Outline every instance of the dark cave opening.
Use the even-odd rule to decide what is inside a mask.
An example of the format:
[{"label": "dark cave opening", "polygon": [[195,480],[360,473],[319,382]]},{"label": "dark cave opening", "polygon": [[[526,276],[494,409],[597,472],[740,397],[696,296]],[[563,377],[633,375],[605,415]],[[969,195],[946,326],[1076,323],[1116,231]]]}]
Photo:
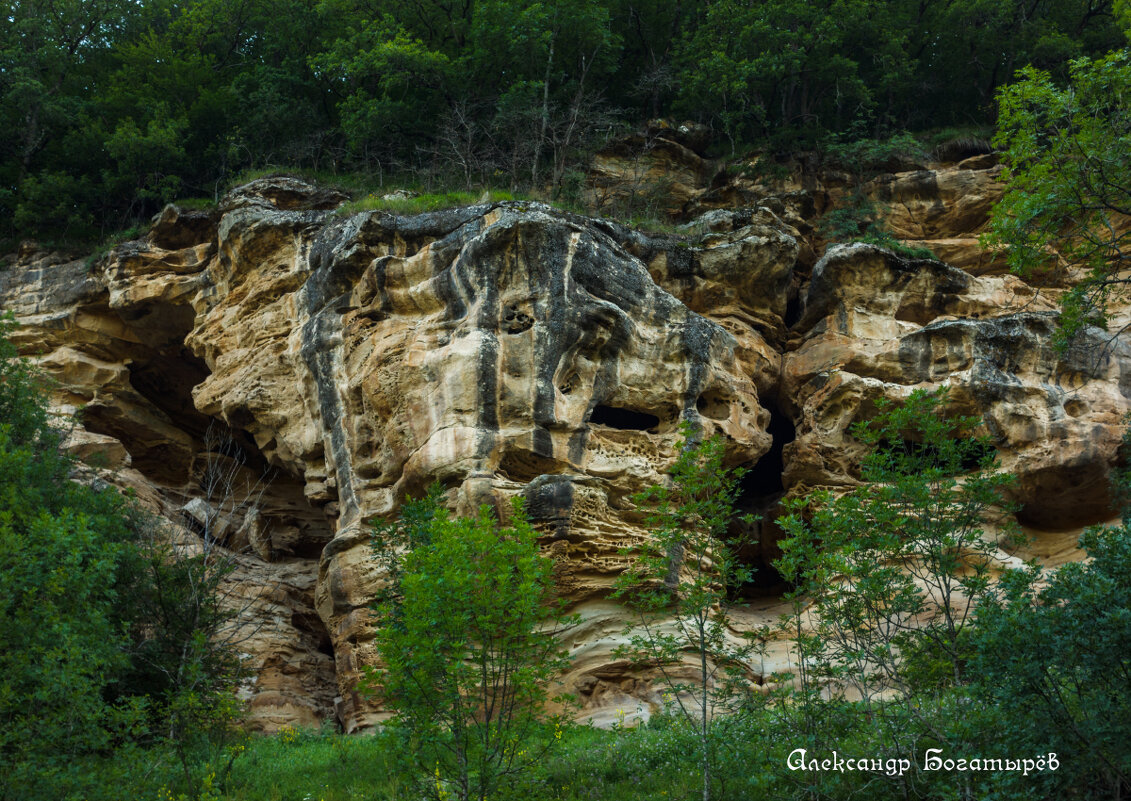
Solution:
[{"label": "dark cave opening", "polygon": [[732,590],[731,601],[749,602],[767,598],[779,597],[793,588],[792,584],[786,580],[772,563],[774,559],[761,555],[743,558],[743,553],[740,548],[739,556],[746,568],[751,571],[750,580],[743,582]]},{"label": "dark cave opening", "polygon": [[783,322],[787,328],[792,328],[801,318],[803,310],[803,305],[800,292],[794,291],[788,299],[784,318]]},{"label": "dark cave opening", "polygon": [[777,499],[784,491],[783,475],[784,471],[784,447],[796,438],[796,431],[791,419],[779,410],[776,404],[771,401],[763,400],[763,405],[770,413],[770,421],[768,431],[772,438],[771,448],[751,467],[741,480],[738,506],[742,509],[756,512],[766,504],[767,499]]},{"label": "dark cave opening", "polygon": [[763,405],[771,413],[768,431],[773,439],[771,447],[741,478],[736,506],[739,513],[753,515],[758,519],[753,524],[735,523],[731,533],[738,536],[744,544],[738,548],[738,560],[752,572],[750,580],[735,588],[733,595],[736,600],[750,601],[782,595],[791,587],[772,563],[779,555],[777,544],[783,534],[775,522],[780,510],[780,502],[785,492],[783,479],[784,467],[784,448],[797,437],[794,423],[772,401],[762,400]]},{"label": "dark cave opening", "polygon": [[321,619],[312,608],[310,611],[293,611],[291,618],[291,625],[296,629],[310,636],[314,642],[317,651],[330,657],[334,657],[333,647],[329,632]]},{"label": "dark cave opening", "polygon": [[[229,415],[232,425],[197,411],[191,392],[210,375],[207,365],[180,341],[151,351],[129,363],[129,384],[153,411],[134,413],[143,424],[148,419],[159,436],[166,426],[184,434],[167,433],[168,442],[152,443],[145,440],[153,435],[112,408],[92,408],[93,416],[83,418],[88,428],[120,438],[133,457],[133,466],[150,480],[212,503],[245,510],[254,506],[263,517],[261,538],[266,544],[257,551],[268,561],[291,558],[317,559],[334,534],[321,508],[307,500],[304,480],[270,464],[269,460],[246,427],[255,421],[250,412],[238,408]],[[251,547],[250,541],[236,547]]]},{"label": "dark cave opening", "polygon": [[171,347],[159,352],[151,359],[133,361],[128,365],[130,385],[155,407],[161,410],[181,429],[198,438],[203,438],[212,419],[197,411],[192,402],[192,390],[209,376],[207,365],[184,346]]},{"label": "dark cave opening", "polygon": [[622,408],[603,405],[598,405],[593,410],[589,422],[594,425],[602,425],[621,430],[632,430],[645,431],[658,427],[661,418],[653,414]]}]

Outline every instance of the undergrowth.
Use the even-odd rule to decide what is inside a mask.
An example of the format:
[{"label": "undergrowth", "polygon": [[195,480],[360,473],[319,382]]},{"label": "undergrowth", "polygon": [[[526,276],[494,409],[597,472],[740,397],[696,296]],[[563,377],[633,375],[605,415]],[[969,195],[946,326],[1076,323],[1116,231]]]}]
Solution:
[{"label": "undergrowth", "polygon": [[346,215],[368,211],[384,211],[401,215],[411,215],[484,203],[490,203],[518,199],[511,192],[503,190],[465,191],[453,191],[417,194],[409,191],[383,190],[378,192],[373,192],[345,203],[336,210],[339,214]]}]

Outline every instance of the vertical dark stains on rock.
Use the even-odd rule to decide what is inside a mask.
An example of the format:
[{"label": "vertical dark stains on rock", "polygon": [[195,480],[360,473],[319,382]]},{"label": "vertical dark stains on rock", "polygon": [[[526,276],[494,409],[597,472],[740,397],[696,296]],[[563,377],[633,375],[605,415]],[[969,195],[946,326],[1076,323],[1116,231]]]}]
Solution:
[{"label": "vertical dark stains on rock", "polygon": [[342,523],[347,523],[361,513],[353,485],[354,477],[346,435],[345,412],[341,395],[336,384],[334,365],[336,352],[341,346],[340,318],[336,316],[316,316],[312,315],[301,329],[301,354],[315,381],[319,413],[322,418],[323,428],[330,441],[328,451],[336,477]]},{"label": "vertical dark stains on rock", "polygon": [[461,228],[431,245],[433,288],[444,305],[445,319],[454,325],[468,318],[473,309],[475,314],[470,330],[462,332],[463,337],[477,330],[480,336],[475,361],[477,395],[476,412],[477,440],[474,453],[477,459],[486,459],[495,447],[499,428],[498,401],[499,343],[497,333],[500,282],[502,269],[500,262],[505,256],[493,251],[493,236],[478,237],[479,228]]},{"label": "vertical dark stains on rock", "polygon": [[[634,333],[634,326],[630,312],[645,315],[653,312],[650,294],[651,280],[644,268],[610,243],[608,249],[599,247],[592,237],[582,234],[570,263],[571,295],[568,299],[571,321],[569,341],[578,343],[571,351],[573,358],[582,353],[592,353],[592,361],[599,364],[583,420],[588,421],[596,407],[610,399],[619,384],[618,365],[620,354],[630,346]],[[569,452],[570,462],[579,463],[583,457],[589,429],[583,427],[570,439]],[[614,257],[617,270],[609,262],[610,254]]]},{"label": "vertical dark stains on rock", "polygon": [[688,358],[689,372],[687,386],[681,399],[682,413],[683,418],[691,422],[698,421],[697,401],[703,387],[707,372],[711,348],[716,334],[721,332],[718,327],[699,315],[689,311],[681,331],[681,344]]},{"label": "vertical dark stains on rock", "polygon": [[295,299],[305,306],[307,321],[302,325],[300,352],[304,362],[314,378],[318,407],[329,442],[328,453],[336,476],[342,523],[347,523],[361,514],[353,484],[354,477],[346,435],[344,402],[335,378],[335,359],[341,360],[341,315],[333,312],[347,300],[354,283],[369,262],[356,248],[349,252],[349,258],[343,258],[344,246],[350,242],[353,232],[339,224],[323,230],[313,244],[308,257],[312,273]]},{"label": "vertical dark stains on rock", "polygon": [[573,341],[576,335],[576,324],[571,318],[572,306],[567,297],[567,277],[572,261],[571,246],[574,230],[563,226],[558,236],[560,248],[553,259],[543,258],[541,247],[545,234],[535,236],[528,232],[520,238],[531,293],[534,320],[534,363],[533,434],[532,449],[538,456],[553,457],[553,441],[548,427],[556,423],[555,406],[555,374],[567,350],[567,343]]}]

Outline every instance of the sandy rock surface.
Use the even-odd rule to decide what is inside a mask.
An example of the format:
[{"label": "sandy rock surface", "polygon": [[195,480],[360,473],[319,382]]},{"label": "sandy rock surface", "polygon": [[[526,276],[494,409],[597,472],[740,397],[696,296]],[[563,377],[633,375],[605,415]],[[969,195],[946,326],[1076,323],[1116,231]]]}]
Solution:
[{"label": "sandy rock surface", "polygon": [[[1055,348],[1056,294],[1009,275],[976,242],[999,187],[991,158],[950,167],[889,175],[868,185],[900,237],[929,245],[946,261],[912,259],[869,245],[828,246],[813,238],[813,213],[825,200],[742,189],[750,207],[707,210],[677,235],[655,235],[525,202],[493,203],[407,218],[373,211],[346,217],[334,212],[344,196],[289,178],[261,179],[233,191],[214,212],[164,210],[145,239],[126,243],[92,264],[26,248],[0,276],[0,304],[21,322],[15,340],[53,379],[54,408],[62,417],[79,412],[65,447],[119,485],[131,487],[188,542],[214,499],[202,480],[219,463],[241,503],[223,524],[240,564],[232,595],[246,612],[243,646],[257,677],[246,689],[252,722],[265,730],[337,719],[347,731],[371,725],[386,714],[379,701],[358,693],[358,680],[375,659],[369,605],[381,580],[370,555],[369,526],[437,480],[460,513],[523,496],[579,624],[562,637],[574,665],[561,682],[582,701],[581,717],[602,724],[649,713],[660,699],[649,674],[612,656],[632,617],[608,592],[625,563],[619,549],[647,535],[630,495],[661,480],[673,461],[681,419],[724,436],[729,463],[751,467],[740,504],[769,518],[780,498],[816,487],[848,488],[858,480],[859,447],[848,428],[871,413],[878,398],[901,399],[917,388],[949,387],[953,411],[980,416],[1005,468],[1017,474],[1018,521],[1035,537],[1024,553],[1055,564],[1075,557],[1075,532],[1113,516],[1106,474],[1116,458],[1131,381],[1127,344],[1095,329],[1063,353]],[[776,530],[769,519],[758,527],[748,558],[762,571],[738,620],[743,629],[773,621],[782,610],[773,570]],[[704,159],[675,137],[649,157],[678,161],[691,198],[706,199]],[[766,670],[785,669],[786,654],[774,645]]]}]

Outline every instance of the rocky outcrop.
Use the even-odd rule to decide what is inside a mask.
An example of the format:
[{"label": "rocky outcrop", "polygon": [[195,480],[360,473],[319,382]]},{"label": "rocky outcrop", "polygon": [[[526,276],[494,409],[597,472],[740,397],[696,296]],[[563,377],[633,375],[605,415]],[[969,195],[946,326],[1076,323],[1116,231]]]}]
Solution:
[{"label": "rocky outcrop", "polygon": [[[509,498],[521,494],[556,564],[559,589],[582,621],[564,637],[573,665],[561,681],[578,695],[587,718],[606,722],[656,701],[648,673],[613,658],[629,618],[608,592],[626,561],[620,549],[647,535],[630,495],[660,480],[674,459],[680,420],[723,435],[730,463],[750,466],[741,503],[770,517],[782,494],[855,483],[860,450],[848,427],[869,415],[878,398],[903,398],[916,387],[949,386],[952,409],[982,417],[1005,467],[1017,473],[1018,520],[1040,535],[1032,552],[1054,561],[1071,558],[1070,532],[1112,515],[1105,476],[1115,457],[1127,400],[1125,344],[1094,330],[1067,352],[1054,348],[1056,295],[984,266],[906,258],[870,245],[832,246],[819,260],[810,237],[815,202],[798,194],[700,216],[679,235],[652,235],[533,203],[494,203],[406,218],[377,211],[343,217],[334,210],[342,197],[293,179],[272,178],[239,187],[210,213],[165,209],[145,239],[124,244],[93,265],[28,251],[0,276],[0,303],[21,321],[16,340],[55,380],[55,406],[62,415],[83,410],[66,447],[139,496],[190,541],[215,501],[202,479],[212,465],[227,465],[238,502],[222,528],[240,563],[233,594],[247,613],[246,652],[258,678],[246,688],[253,722],[265,729],[337,719],[349,731],[381,719],[381,704],[358,693],[358,680],[375,658],[369,604],[381,579],[369,554],[369,523],[394,515],[402,500],[439,481],[452,508],[465,513],[485,503],[504,513]],[[874,184],[893,210],[891,225],[909,238],[969,238],[991,203],[993,166],[968,164],[933,177],[908,172]],[[771,559],[777,533],[768,521],[745,556],[760,569],[742,626],[771,622],[780,610]],[[785,669],[785,655],[771,647],[766,670]],[[209,432],[227,432],[222,448]]]},{"label": "rocky outcrop", "polygon": [[977,277],[940,262],[909,259],[867,244],[832,248],[817,265],[806,291],[804,314],[798,328],[804,332],[784,360],[781,399],[798,424],[798,440],[787,447],[784,484],[796,493],[818,486],[853,485],[860,452],[847,427],[868,417],[878,397],[899,400],[916,388],[948,387],[952,411],[979,416],[994,441],[1004,468],[1017,476],[1018,521],[1032,528],[1053,531],[1077,528],[1111,518],[1113,512],[1107,477],[1122,435],[1122,418],[1127,409],[1128,355],[1126,343],[1093,328],[1062,353],[1054,346],[1056,302],[1013,276]]}]

